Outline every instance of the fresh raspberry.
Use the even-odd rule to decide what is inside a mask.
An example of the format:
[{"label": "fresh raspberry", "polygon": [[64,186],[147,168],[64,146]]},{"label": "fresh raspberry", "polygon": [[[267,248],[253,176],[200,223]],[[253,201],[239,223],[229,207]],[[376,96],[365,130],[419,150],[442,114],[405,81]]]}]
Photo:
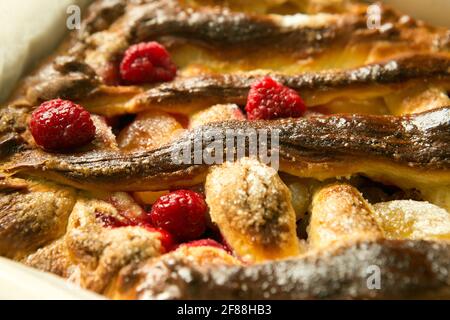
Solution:
[{"label": "fresh raspberry", "polygon": [[248,97],[246,108],[247,116],[249,120],[266,120],[292,117],[294,118],[302,116],[306,110],[305,104],[297,92],[277,82],[269,77],[265,77],[252,85]]},{"label": "fresh raspberry", "polygon": [[128,83],[133,84],[160,82],[170,81],[175,78],[177,69],[168,52],[162,45],[156,42],[150,42],[146,43],[140,43],[132,46],[127,49],[120,65],[120,73],[123,80]]},{"label": "fresh raspberry", "polygon": [[152,207],[150,214],[150,218],[154,226],[167,230],[172,234],[180,241],[189,241],[199,238],[205,232],[207,220],[206,218],[207,206],[202,196],[194,191],[186,190],[179,190],[160,197]]},{"label": "fresh raspberry", "polygon": [[79,105],[67,100],[56,99],[49,101],[43,103],[33,112],[29,126],[32,135],[36,143],[43,148],[50,151],[56,151],[65,150],[82,146],[90,142],[94,139],[96,129],[94,125],[89,112]]},{"label": "fresh raspberry", "polygon": [[179,247],[185,246],[190,247],[213,247],[221,249],[226,251],[226,249],[223,245],[212,239],[200,239],[202,240],[197,240],[186,243],[181,244]]},{"label": "fresh raspberry", "polygon": [[161,245],[164,250],[164,252],[168,252],[175,248],[176,244],[176,242],[173,236],[167,231],[163,229],[157,228],[155,228],[149,225],[142,225],[144,228],[150,232],[156,232],[160,234],[159,236],[160,242],[161,240]]}]

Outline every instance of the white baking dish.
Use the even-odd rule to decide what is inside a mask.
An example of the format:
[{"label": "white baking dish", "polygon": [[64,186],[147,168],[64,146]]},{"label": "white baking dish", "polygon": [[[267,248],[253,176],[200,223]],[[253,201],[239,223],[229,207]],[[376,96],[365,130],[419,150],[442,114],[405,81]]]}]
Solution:
[{"label": "white baking dish", "polygon": [[56,276],[36,270],[0,257],[0,300],[22,299],[35,300],[71,300],[102,299],[102,297],[93,293],[81,289],[75,285]]}]

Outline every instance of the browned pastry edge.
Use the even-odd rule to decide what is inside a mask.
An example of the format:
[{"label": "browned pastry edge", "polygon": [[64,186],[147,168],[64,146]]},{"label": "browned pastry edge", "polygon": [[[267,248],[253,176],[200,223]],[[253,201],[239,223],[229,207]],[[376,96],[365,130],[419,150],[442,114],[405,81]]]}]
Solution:
[{"label": "browned pastry edge", "polygon": [[27,124],[29,109],[25,107],[6,107],[0,109],[0,159],[8,156],[24,148],[26,144],[22,136],[22,134],[27,130]]},{"label": "browned pastry edge", "polygon": [[[371,64],[350,70],[331,70],[311,73],[309,72],[297,75],[286,75],[269,73],[274,79],[300,92],[310,89],[314,93],[347,88],[359,88],[372,85],[393,85],[407,82],[411,80],[446,81],[450,80],[450,59],[444,55],[421,54],[413,54],[390,60]],[[183,105],[196,104],[213,105],[219,103],[230,103],[245,104],[250,86],[263,74],[247,74],[209,75],[183,79],[154,87],[136,98],[136,105],[144,107],[153,106],[170,108],[171,105]]]},{"label": "browned pastry edge", "polygon": [[[25,86],[25,92],[27,103],[33,106],[47,100],[58,98],[74,100],[80,100],[96,92],[101,84],[100,80],[93,69],[81,59],[71,56],[61,56],[56,58],[53,62],[45,67],[38,75],[27,78]],[[20,99],[18,103],[23,103]]]},{"label": "browned pastry edge", "polygon": [[[379,240],[374,242],[361,242],[314,253],[301,258],[250,266],[218,267],[207,269],[201,268],[183,259],[161,259],[157,261],[128,266],[121,271],[114,287],[114,298],[143,299],[316,299],[381,299],[450,298],[450,244],[421,241],[405,241]],[[381,278],[379,290],[373,287],[377,284],[372,276],[378,271]]]},{"label": "browned pastry edge", "polygon": [[[354,69],[341,71],[325,71],[288,76],[271,72],[271,76],[288,86],[304,93],[309,92],[314,95],[340,90],[353,89],[362,90],[366,88],[375,90],[378,86],[388,86],[403,85],[409,81],[443,82],[450,82],[450,59],[444,55],[414,54],[395,59],[373,64]],[[215,75],[203,76],[177,80],[167,84],[160,84],[133,99],[133,94],[122,93],[132,101],[128,102],[136,112],[142,109],[155,108],[170,110],[191,110],[190,106],[199,107],[205,107],[218,103],[234,103],[245,104],[249,88],[254,81],[263,75],[246,73],[242,74]],[[36,85],[31,90],[36,97],[32,99],[45,100],[57,97],[81,99],[89,92],[98,92],[102,95],[109,95],[98,90],[99,83],[92,70],[86,65],[73,58],[58,58],[54,63],[54,67],[64,73],[62,78],[57,77]],[[0,109],[0,158],[6,156],[26,147],[26,143],[20,134],[26,130],[29,108],[20,105]],[[93,106],[86,100],[87,106],[94,112],[109,107],[97,102],[103,99],[95,95],[91,98],[98,106]],[[83,87],[83,92],[76,90],[78,86]],[[120,94],[120,90],[116,92],[112,86],[113,94]],[[124,112],[129,112],[128,108],[124,108]],[[87,81],[89,85],[85,86]]]},{"label": "browned pastry edge", "polygon": [[[131,21],[130,30],[127,30],[130,44],[164,36],[169,36],[200,41],[207,44],[225,48],[231,45],[244,46],[239,49],[260,48],[270,44],[272,50],[279,50],[297,52],[313,51],[333,41],[342,40],[351,35],[358,29],[366,29],[366,21],[364,15],[341,15],[339,23],[331,23],[326,26],[300,28],[283,26],[275,19],[268,15],[261,15],[237,13],[219,8],[200,9],[195,11],[184,8],[175,0],[166,0],[162,1],[153,1],[147,4],[140,6],[136,9],[132,8],[125,14],[125,19]],[[379,36],[389,38],[389,33]],[[396,38],[391,33],[390,38]]]},{"label": "browned pastry edge", "polygon": [[[209,41],[247,42],[252,39],[272,36],[276,34],[289,35],[291,30],[287,26],[283,33],[277,27],[276,19],[272,19],[269,14],[253,13],[248,12],[245,14],[222,7],[195,5],[191,8],[186,1],[168,0],[97,0],[88,8],[82,29],[77,36],[78,40],[82,42],[92,34],[106,30],[119,20],[130,20],[126,29],[127,35],[131,42],[135,42],[153,35],[178,35],[183,34],[193,37],[199,37]],[[361,0],[354,0],[341,3],[338,9],[335,5],[328,6],[319,1],[320,5],[314,10],[304,13],[310,15],[321,13],[335,14],[345,18],[348,27],[354,24],[353,28],[359,28],[361,33],[387,39],[396,39],[404,28],[419,28],[424,27],[434,31],[438,29],[426,26],[423,22],[414,20],[410,17],[406,18],[398,12],[385,4],[379,3],[383,23],[392,23],[386,31],[367,30],[366,26],[367,1]],[[306,40],[323,40],[312,29],[308,31],[310,36]],[[334,31],[338,25],[336,26],[318,29],[319,33]],[[197,16],[194,12],[202,12],[202,17]],[[351,17],[344,14],[347,12],[351,13]],[[227,6],[227,0],[221,4]],[[289,43],[294,46],[298,43]],[[361,34],[358,38],[364,38]]]},{"label": "browned pastry edge", "polygon": [[[364,173],[365,160],[386,165],[386,173],[395,166],[399,166],[411,173],[411,179],[422,174],[434,176],[435,182],[444,185],[449,183],[449,177],[445,173],[450,167],[450,108],[442,108],[423,113],[399,117],[389,116],[349,115],[316,116],[308,118],[290,119],[270,121],[230,121],[209,124],[189,132],[173,143],[154,150],[127,154],[119,152],[108,151],[90,152],[68,155],[54,155],[37,150],[27,151],[17,155],[4,168],[5,172],[40,175],[85,189],[101,187],[105,189],[126,191],[139,190],[165,190],[175,186],[182,187],[184,183],[194,184],[202,181],[210,165],[203,163],[195,164],[195,153],[192,146],[201,146],[202,153],[209,145],[212,137],[218,138],[225,150],[227,141],[226,136],[227,129],[239,136],[245,136],[247,130],[266,130],[269,135],[273,131],[279,133],[279,150],[281,171],[301,170],[306,177],[314,165],[325,164],[330,167],[323,174],[329,172],[333,177],[338,176],[331,168],[335,165],[347,168],[343,175],[357,174],[359,169]],[[188,146],[187,157],[192,163],[177,163],[173,158]]]},{"label": "browned pastry edge", "polygon": [[[319,21],[310,24],[300,28],[292,21],[288,23],[282,23],[282,16],[246,13],[234,12],[224,8],[216,7],[202,7],[194,9],[181,4],[176,0],[130,1],[97,1],[91,8],[79,38],[82,42],[88,36],[108,28],[115,22],[121,23],[126,20],[122,32],[126,37],[128,43],[135,43],[168,36],[176,38],[182,38],[220,47],[225,48],[231,45],[239,45],[241,49],[264,47],[269,43],[272,50],[289,51],[296,54],[304,52],[312,52],[333,42],[344,41],[360,41],[376,39],[393,40],[404,40],[404,27],[419,29],[424,27],[432,32],[439,29],[431,28],[411,19],[402,22],[400,14],[391,8],[380,4],[383,23],[391,23],[390,27],[382,31],[367,30],[366,3],[355,1],[347,7],[349,14],[332,12],[327,18],[328,23],[324,25]],[[313,12],[312,17],[318,12]]]},{"label": "browned pastry edge", "polygon": [[[123,103],[126,107],[119,113],[136,112],[150,108],[158,108],[180,112],[194,108],[206,107],[220,103],[230,103],[245,104],[251,84],[266,74],[265,72],[196,76],[198,77],[180,78],[172,82],[157,85],[140,94],[141,90],[130,88],[128,93],[120,89],[127,87],[101,87],[98,79],[87,65],[73,58],[64,57],[56,60],[53,68],[58,68],[62,70],[70,69],[70,73],[59,71],[59,75],[51,73],[49,78],[28,89],[28,98],[35,103],[57,97],[72,99],[83,102],[93,112],[109,114],[107,99],[109,92],[116,96],[122,95],[130,100]],[[273,72],[267,73],[278,81],[304,94],[310,93],[311,95],[349,89],[364,90],[374,90],[378,88],[408,85],[410,83],[425,82],[438,84],[442,82],[448,83],[450,79],[450,60],[447,56],[438,54],[411,54],[393,59],[379,62],[347,70],[330,70],[315,72],[308,72],[296,75],[285,75]]]},{"label": "browned pastry edge", "polygon": [[[181,6],[177,0],[155,0],[136,6],[131,4],[127,7],[122,19],[128,21],[125,32],[129,43],[135,43],[169,36],[176,38],[181,38],[203,43],[207,46],[215,46],[226,50],[230,46],[238,46],[239,50],[266,50],[269,44],[271,51],[288,52],[297,55],[315,52],[336,43],[379,40],[398,41],[404,41],[408,39],[413,42],[428,42],[432,39],[423,34],[424,29],[438,33],[437,41],[443,36],[437,28],[430,28],[411,19],[406,23],[401,20],[402,15],[390,8],[380,4],[383,23],[391,25],[385,30],[371,30],[367,29],[366,4],[354,2],[348,10],[349,14],[338,14],[328,16],[326,26],[322,23],[300,24],[300,27],[294,23],[283,23],[273,15],[244,14],[217,7],[202,8],[194,10]],[[417,37],[412,37],[406,32],[408,28],[417,30]],[[437,49],[438,42],[431,41],[429,45]]]},{"label": "browned pastry edge", "polygon": [[87,13],[83,22],[82,28],[78,35],[79,40],[85,39],[88,35],[105,30],[125,13],[126,5],[127,2],[135,2],[134,0],[130,1],[120,0],[98,0],[93,2],[91,6],[88,8]]},{"label": "browned pastry edge", "polygon": [[[222,9],[212,8],[194,11],[179,5],[176,0],[130,1],[113,0],[115,1],[96,1],[89,9],[81,31],[77,33],[72,33],[68,40],[69,48],[62,50],[54,65],[50,62],[32,77],[28,78],[22,89],[29,92],[22,92],[31,105],[57,97],[80,100],[96,92],[101,83],[95,72],[99,73],[109,63],[116,63],[127,47],[131,44],[142,41],[157,40],[168,45],[177,41],[193,43],[211,49],[218,54],[226,54],[236,55],[236,49],[240,55],[259,51],[263,57],[269,49],[271,53],[278,52],[283,55],[310,56],[334,45],[375,41],[404,42],[417,52],[448,52],[449,37],[444,29],[431,28],[412,20],[405,24],[401,22],[401,15],[391,9],[383,7],[383,23],[391,26],[386,30],[368,30],[366,24],[365,10],[355,9],[349,15],[342,14],[332,15],[326,26],[316,25],[306,26],[280,22],[275,16],[237,13]],[[109,31],[120,45],[105,49],[102,37],[98,32]],[[98,50],[93,65],[88,66],[87,52]],[[67,64],[70,59],[70,70],[66,69]],[[230,46],[234,48],[225,51]]]},{"label": "browned pastry edge", "polygon": [[0,256],[4,256],[10,258],[19,259],[35,251],[39,248],[48,244],[66,233],[67,222],[70,214],[75,204],[77,195],[75,190],[58,185],[45,182],[38,183],[19,180],[14,181],[6,180],[1,181],[0,190]]}]

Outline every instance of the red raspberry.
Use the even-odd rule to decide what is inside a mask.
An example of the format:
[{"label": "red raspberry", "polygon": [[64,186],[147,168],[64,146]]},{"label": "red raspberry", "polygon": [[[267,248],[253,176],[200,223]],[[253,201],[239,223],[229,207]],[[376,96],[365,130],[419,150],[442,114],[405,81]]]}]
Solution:
[{"label": "red raspberry", "polygon": [[161,241],[161,245],[164,250],[164,252],[168,252],[175,248],[176,244],[175,240],[171,234],[165,230],[159,228],[155,228],[149,225],[143,225],[144,228],[150,232],[156,232],[160,234],[159,239]]},{"label": "red raspberry", "polygon": [[94,139],[96,129],[91,118],[90,113],[81,106],[69,101],[57,99],[49,101],[43,103],[33,112],[29,126],[32,135],[36,143],[44,149],[51,151],[65,150],[82,146],[90,142]]},{"label": "red raspberry", "polygon": [[185,246],[192,247],[201,247],[206,246],[218,248],[226,251],[226,248],[221,244],[214,240],[210,239],[200,239],[202,240],[197,240],[186,243],[181,244],[179,247]]},{"label": "red raspberry", "polygon": [[150,214],[150,218],[154,226],[167,230],[181,241],[189,241],[199,238],[206,230],[207,219],[206,218],[207,206],[202,196],[194,191],[186,190],[179,190],[163,196],[158,199],[153,206]]},{"label": "red raspberry", "polygon": [[306,110],[305,104],[297,92],[277,82],[269,77],[265,77],[252,85],[248,97],[246,108],[247,116],[249,120],[266,120],[291,117],[301,117]]},{"label": "red raspberry", "polygon": [[128,48],[125,53],[120,66],[120,73],[123,80],[129,83],[134,84],[161,82],[169,81],[173,80],[176,75],[177,68],[171,59],[169,54],[165,48],[160,44],[156,42],[149,42],[134,45]]}]

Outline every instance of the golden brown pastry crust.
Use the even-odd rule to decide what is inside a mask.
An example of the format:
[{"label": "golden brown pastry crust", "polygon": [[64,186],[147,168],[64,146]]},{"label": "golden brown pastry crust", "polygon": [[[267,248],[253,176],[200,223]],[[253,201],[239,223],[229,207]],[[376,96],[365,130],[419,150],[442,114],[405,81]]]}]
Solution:
[{"label": "golden brown pastry crust", "polygon": [[76,191],[70,188],[58,186],[54,184],[31,184],[27,184],[22,188],[9,193],[1,193],[0,200],[0,239],[0,254],[10,258],[19,259],[50,243],[54,240],[62,236],[66,231],[67,222],[76,200]]},{"label": "golden brown pastry crust", "polygon": [[[300,258],[250,266],[220,267],[212,267],[205,270],[192,263],[180,259],[167,261],[163,258],[150,268],[142,269],[131,267],[123,270],[119,275],[120,288],[127,288],[126,281],[135,291],[123,295],[119,289],[116,298],[139,299],[154,299],[162,297],[166,299],[356,299],[448,299],[450,295],[448,274],[450,249],[448,244],[435,242],[379,240],[370,242],[359,242],[319,252]],[[373,274],[374,266],[380,268],[381,286],[379,290],[368,285],[368,276]]]},{"label": "golden brown pastry crust", "polygon": [[[419,188],[423,185],[448,185],[450,181],[448,169],[450,156],[449,139],[450,109],[442,108],[423,113],[401,117],[385,116],[347,115],[315,116],[307,118],[266,121],[235,121],[212,123],[190,131],[178,139],[158,149],[128,153],[116,151],[89,151],[75,155],[51,154],[37,150],[18,153],[10,162],[5,164],[4,171],[13,174],[26,174],[34,176],[45,176],[82,189],[94,190],[99,186],[106,190],[123,191],[167,190],[174,187],[192,186],[203,182],[210,164],[194,164],[194,149],[190,148],[187,154],[190,163],[179,163],[171,157],[186,145],[200,145],[203,152],[210,145],[204,142],[204,137],[217,136],[226,144],[226,129],[244,135],[247,130],[265,130],[268,135],[273,131],[279,132],[279,146],[280,170],[301,177],[309,177],[321,180],[341,176],[349,176],[360,173],[377,180],[398,185],[405,188]],[[249,144],[244,145],[248,154]]]},{"label": "golden brown pastry crust", "polygon": [[40,249],[23,260],[25,264],[47,271],[53,272],[70,279],[82,287],[102,293],[110,283],[120,269],[131,263],[142,261],[150,258],[159,256],[163,252],[158,234],[141,227],[105,228],[98,219],[98,214],[120,217],[116,208],[109,203],[101,200],[79,197],[70,215],[67,230],[62,238],[47,246]]},{"label": "golden brown pastry crust", "polygon": [[373,210],[357,189],[349,185],[338,183],[320,188],[314,194],[311,206],[311,216],[308,228],[308,241],[310,246],[314,248],[321,248],[333,246],[334,244],[344,242],[354,242],[362,240],[375,240],[383,238],[383,232],[378,225],[374,215]]},{"label": "golden brown pastry crust", "polygon": [[206,200],[209,207],[212,221],[217,225],[227,242],[242,259],[251,262],[260,262],[297,256],[301,253],[297,237],[295,213],[291,203],[290,191],[280,178],[275,170],[262,164],[258,160],[245,158],[233,163],[228,163],[212,169],[208,175],[205,185]]},{"label": "golden brown pastry crust", "polygon": [[[98,0],[88,9],[81,32],[71,34],[60,48],[20,84],[7,107],[0,109],[0,254],[61,276],[114,299],[225,299],[412,298],[450,298],[449,268],[450,248],[445,239],[431,240],[419,232],[415,240],[391,238],[383,231],[392,221],[376,222],[376,210],[390,204],[369,205],[351,179],[361,174],[387,188],[393,185],[450,211],[450,128],[450,32],[443,28],[433,28],[381,5],[383,25],[377,29],[366,28],[367,4],[357,1],[338,0],[326,5],[320,0],[269,0],[252,2],[227,1],[229,8],[223,7],[225,1],[190,0]],[[206,195],[213,219],[231,243],[234,256],[218,248],[182,246],[165,255],[158,233],[138,226],[106,229],[98,214],[120,219],[119,209],[108,200],[113,191],[163,191],[205,183]],[[280,132],[280,177],[262,164],[246,159],[222,166],[178,164],[170,162],[173,149],[203,138],[203,134],[227,130],[261,129]],[[95,142],[71,154],[50,154],[37,149],[26,127],[30,113],[39,102],[59,97],[74,100],[91,110],[97,130]],[[252,82],[267,74],[301,93],[310,109],[305,118],[249,122],[235,117],[233,108],[199,111],[216,104],[236,103],[242,108]],[[107,77],[129,45],[151,39],[165,44],[179,68],[178,77],[171,83],[127,87]],[[125,140],[141,121],[160,129],[163,142],[138,145]],[[289,178],[309,192],[301,202],[299,240],[295,234],[295,216]],[[130,113],[139,115],[118,137],[103,117],[121,116]],[[381,269],[381,290],[369,290],[366,271],[375,265]],[[181,114],[192,122],[185,126],[172,113]],[[235,256],[250,254],[245,263]],[[237,197],[242,189],[247,191],[246,198]],[[130,198],[127,205],[134,208],[138,205]],[[217,118],[218,110],[227,113]],[[300,10],[306,15],[292,15]],[[233,216],[239,209],[243,216]]]}]

